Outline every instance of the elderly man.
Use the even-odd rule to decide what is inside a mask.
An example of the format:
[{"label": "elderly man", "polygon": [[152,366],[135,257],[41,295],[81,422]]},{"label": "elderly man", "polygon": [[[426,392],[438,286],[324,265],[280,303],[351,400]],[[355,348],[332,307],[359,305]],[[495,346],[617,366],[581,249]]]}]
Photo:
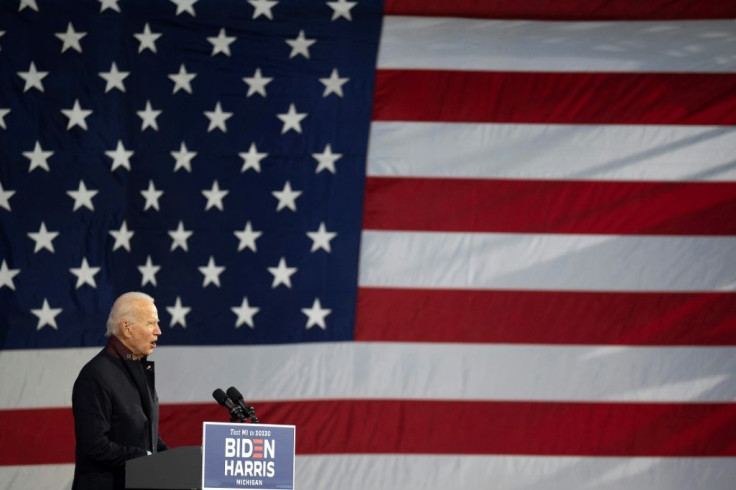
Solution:
[{"label": "elderly man", "polygon": [[82,368],[73,387],[72,404],[75,425],[76,447],[76,461],[73,490],[88,490],[124,489],[124,469],[125,461],[168,449],[158,434],[158,401],[154,381],[154,363],[146,360],[155,348],[158,337],[161,333],[157,309],[150,295],[138,292],[130,292],[122,295],[115,301],[107,321],[107,334],[110,338],[104,348]]}]

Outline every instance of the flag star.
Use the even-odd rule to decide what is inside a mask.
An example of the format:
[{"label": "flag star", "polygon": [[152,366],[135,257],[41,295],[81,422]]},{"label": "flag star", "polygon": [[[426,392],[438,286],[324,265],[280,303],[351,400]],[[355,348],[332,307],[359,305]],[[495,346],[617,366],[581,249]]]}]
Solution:
[{"label": "flag star", "polygon": [[219,275],[227,269],[223,266],[216,266],[213,256],[210,256],[207,266],[202,267],[198,267],[198,269],[204,276],[202,288],[206,287],[208,284],[212,283],[219,287],[220,285]]},{"label": "flag star", "polygon": [[145,199],[144,211],[148,210],[151,207],[158,211],[160,211],[158,199],[163,195],[164,191],[157,190],[152,180],[149,180],[149,184],[148,188],[140,192]]},{"label": "flag star", "polygon": [[247,0],[254,8],[253,19],[255,19],[261,15],[263,15],[269,19],[273,21],[273,15],[271,9],[279,2],[275,0]]},{"label": "flag star", "polygon": [[296,200],[302,193],[302,191],[293,191],[291,188],[290,182],[286,181],[284,188],[280,191],[273,191],[272,193],[278,200],[277,208],[276,210],[277,212],[287,207],[293,211],[297,211],[296,204]]},{"label": "flag star", "polygon": [[0,128],[5,129],[7,129],[6,124],[4,119],[6,115],[10,113],[11,111],[10,109],[4,108],[0,108]]},{"label": "flag star", "polygon": [[138,266],[138,269],[142,275],[141,287],[145,285],[150,282],[154,287],[157,286],[156,277],[155,275],[158,273],[161,267],[152,263],[150,255],[148,255],[146,262],[143,266]]},{"label": "flag star", "polygon": [[268,270],[274,277],[272,284],[272,289],[275,289],[278,285],[283,284],[289,288],[291,288],[291,276],[297,272],[297,268],[293,267],[288,267],[284,257],[281,258],[277,267],[269,267]]},{"label": "flag star", "polygon": [[263,234],[261,231],[255,231],[252,229],[252,225],[249,220],[242,231],[234,231],[235,236],[239,239],[238,251],[241,251],[247,248],[251,249],[253,252],[257,252],[256,244],[256,240]]},{"label": "flag star", "polygon": [[298,36],[294,39],[287,39],[286,43],[290,45],[292,48],[289,58],[292,58],[300,54],[309,60],[309,47],[317,41],[314,39],[307,39],[305,36],[304,30],[300,30]]},{"label": "flag star", "polygon": [[177,229],[168,231],[168,233],[172,239],[171,251],[175,250],[177,247],[181,247],[184,251],[188,251],[187,239],[194,233],[191,231],[185,230],[183,223],[180,219]]},{"label": "flag star", "polygon": [[46,227],[45,222],[42,222],[38,232],[31,232],[27,234],[35,243],[34,254],[42,249],[46,249],[53,253],[55,253],[54,247],[52,242],[59,234],[59,232],[49,232]]},{"label": "flag star", "polygon": [[18,74],[24,81],[25,79],[25,84],[23,92],[30,90],[31,88],[35,88],[41,92],[45,91],[42,83],[42,80],[50,73],[46,71],[38,71],[33,60],[30,64],[28,71],[24,72],[18,72]]},{"label": "flag star", "polygon": [[267,96],[266,89],[266,85],[274,79],[271,77],[263,77],[260,68],[256,68],[253,77],[245,77],[241,80],[248,85],[248,91],[246,97],[249,97],[254,94],[257,93],[265,97]]},{"label": "flag star", "polygon": [[153,110],[151,105],[150,100],[147,100],[144,110],[136,111],[137,115],[142,119],[141,130],[142,131],[151,126],[155,131],[158,131],[158,127],[156,119],[162,112],[161,110]]},{"label": "flag star", "polygon": [[193,6],[198,0],[171,0],[177,7],[176,14],[177,16],[184,12],[189,13],[192,17],[196,16]]},{"label": "flag star", "polygon": [[173,93],[176,93],[180,89],[185,91],[190,94],[192,93],[191,81],[198,75],[195,73],[191,73],[186,71],[186,66],[182,63],[179,68],[179,72],[175,74],[169,74],[167,78],[171,79],[174,83]]},{"label": "flag star", "polygon": [[77,191],[67,191],[67,194],[75,200],[74,205],[73,212],[84,206],[94,212],[94,207],[92,203],[92,198],[100,191],[96,190],[88,190],[84,183],[81,179]]},{"label": "flag star", "polygon": [[244,162],[241,169],[241,173],[247,170],[253,168],[258,174],[261,171],[260,162],[262,159],[268,156],[268,153],[262,153],[258,152],[255,142],[252,142],[248,151],[249,152],[240,152],[239,155]]},{"label": "flag star", "polygon": [[128,170],[131,170],[130,161],[130,157],[134,156],[134,151],[130,151],[126,150],[121,140],[118,140],[117,146],[115,150],[107,151],[105,153],[106,156],[110,157],[113,161],[111,169],[113,172],[119,167],[123,167]]},{"label": "flag star", "polygon": [[[6,32],[4,31],[0,31],[0,37],[4,36]],[[0,49],[1,51],[1,46]]]},{"label": "flag star", "polygon": [[37,5],[36,0],[20,0],[19,7],[19,12],[23,10],[24,8],[28,7],[37,12],[39,11],[39,9]]},{"label": "flag star", "polygon": [[253,316],[259,312],[260,308],[254,306],[250,306],[247,297],[243,297],[242,304],[238,307],[231,307],[231,309],[237,316],[235,328],[240,328],[243,324],[247,324],[252,330],[254,327]]},{"label": "flag star", "polygon": [[0,207],[1,207],[11,212],[11,208],[9,200],[16,192],[13,190],[4,190],[1,181],[0,184]]},{"label": "flag star", "polygon": [[79,289],[82,285],[87,284],[95,288],[97,287],[94,277],[99,272],[100,268],[98,267],[90,267],[88,263],[86,258],[83,258],[82,263],[79,268],[69,268],[70,272],[77,277],[75,289]]},{"label": "flag star", "polygon": [[223,53],[227,56],[231,56],[230,46],[237,38],[233,36],[227,36],[226,33],[225,28],[221,28],[217,37],[207,37],[207,39],[213,46],[211,56],[214,56],[219,53]]},{"label": "flag star", "polygon": [[41,309],[31,309],[32,314],[38,317],[37,331],[40,331],[44,326],[48,325],[58,331],[58,327],[55,318],[64,310],[61,308],[51,308],[46,298],[45,297]]},{"label": "flag star", "polygon": [[333,14],[331,20],[333,21],[341,17],[343,17],[352,22],[352,18],[350,10],[357,5],[357,2],[352,2],[345,0],[339,0],[337,1],[330,1],[326,2],[329,7],[333,9]]},{"label": "flag star", "polygon": [[205,111],[204,114],[210,121],[207,132],[211,132],[214,128],[219,128],[223,132],[227,132],[226,121],[234,114],[231,112],[223,112],[221,106],[220,102],[218,101],[214,110],[215,111]]},{"label": "flag star", "polygon": [[328,96],[329,94],[334,93],[340,97],[343,97],[343,93],[342,86],[350,80],[347,77],[343,78],[339,77],[338,69],[334,68],[333,69],[329,78],[320,78],[319,80],[325,87],[323,94],[323,98]]},{"label": "flag star", "polygon": [[14,277],[20,273],[20,269],[10,269],[7,264],[5,260],[3,260],[0,266],[0,288],[7,286],[10,290],[15,290],[15,286],[13,280]]},{"label": "flag star", "polygon": [[101,12],[105,11],[107,9],[111,9],[119,13],[121,12],[118,2],[120,0],[99,0],[100,4],[101,4],[100,11]]},{"label": "flag star", "polygon": [[131,251],[130,240],[133,236],[134,232],[128,230],[126,220],[124,220],[119,230],[112,230],[108,233],[113,236],[115,240],[113,247],[113,252],[119,248],[123,247],[129,252]]},{"label": "flag star", "polygon": [[150,49],[154,53],[156,53],[156,49],[155,42],[161,37],[162,33],[153,33],[150,29],[149,23],[145,23],[143,32],[134,34],[134,37],[140,42],[139,46],[138,53],[140,53],[146,49]]},{"label": "flag star", "polygon": [[69,130],[75,126],[79,125],[82,129],[87,130],[86,118],[94,112],[91,110],[82,109],[79,103],[79,99],[75,99],[74,106],[70,109],[62,109],[61,112],[69,119],[67,127],[67,130]]},{"label": "flag star", "polygon": [[311,252],[314,252],[320,249],[323,249],[330,254],[331,250],[330,241],[337,236],[337,232],[329,232],[326,230],[325,223],[322,221],[317,231],[313,232],[306,232],[307,235],[313,242],[311,249]]},{"label": "flag star", "polygon": [[125,92],[125,88],[123,80],[129,76],[130,72],[123,72],[119,71],[114,61],[111,65],[110,71],[106,72],[99,72],[99,76],[106,81],[105,93],[106,93],[115,88],[119,89],[121,92]]},{"label": "flag star", "polygon": [[321,329],[326,330],[325,317],[332,313],[332,309],[322,308],[319,298],[316,297],[311,308],[302,308],[301,310],[308,318],[306,326],[306,330],[316,325],[320,327]]},{"label": "flag star", "polygon": [[172,307],[167,306],[166,309],[171,316],[170,328],[174,326],[178,323],[184,328],[186,328],[186,315],[191,311],[191,307],[184,307],[179,296],[176,297],[175,305]]},{"label": "flag star", "polygon": [[294,130],[298,133],[302,133],[301,122],[302,120],[307,117],[308,113],[300,113],[296,112],[295,104],[291,103],[288,112],[281,114],[277,114],[277,117],[283,121],[283,125],[282,129],[281,134],[284,134],[290,130]]},{"label": "flag star", "polygon": [[176,161],[174,171],[175,172],[181,168],[185,169],[187,172],[191,173],[191,163],[192,159],[196,156],[198,152],[194,151],[189,151],[186,146],[185,142],[182,142],[179,151],[173,151],[169,153],[174,157]]},{"label": "flag star", "polygon": [[88,34],[85,32],[76,32],[71,22],[69,22],[67,28],[66,32],[62,33],[55,33],[55,36],[63,42],[63,45],[61,51],[63,53],[68,49],[72,49],[82,54],[82,49],[80,44],[80,40]]},{"label": "flag star", "polygon": [[208,199],[206,204],[205,211],[209,210],[213,206],[218,208],[221,212],[224,210],[222,201],[225,196],[230,192],[226,190],[220,190],[218,181],[215,179],[210,190],[201,190],[202,194]]},{"label": "flag star", "polygon": [[330,144],[326,144],[325,148],[322,153],[313,153],[312,155],[318,162],[315,173],[318,173],[325,169],[329,171],[334,174],[336,173],[335,166],[335,162],[343,156],[339,153],[332,153],[331,146]]},{"label": "flag star", "polygon": [[50,171],[47,160],[49,157],[53,156],[54,152],[52,151],[43,151],[38,141],[36,141],[33,151],[29,151],[23,152],[23,156],[30,160],[29,170],[28,171],[29,173],[38,167],[43,169],[47,171]]}]

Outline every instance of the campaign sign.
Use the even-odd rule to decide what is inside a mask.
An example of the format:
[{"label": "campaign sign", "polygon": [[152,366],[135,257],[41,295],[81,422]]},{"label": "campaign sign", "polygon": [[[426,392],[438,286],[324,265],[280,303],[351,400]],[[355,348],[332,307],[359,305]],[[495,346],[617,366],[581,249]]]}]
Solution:
[{"label": "campaign sign", "polygon": [[279,425],[205,422],[203,428],[202,489],[239,489],[294,490],[295,426]]}]

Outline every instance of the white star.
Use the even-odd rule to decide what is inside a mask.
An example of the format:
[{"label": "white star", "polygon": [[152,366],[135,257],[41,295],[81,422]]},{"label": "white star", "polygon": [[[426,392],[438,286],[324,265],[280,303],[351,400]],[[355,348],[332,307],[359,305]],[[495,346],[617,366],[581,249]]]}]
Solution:
[{"label": "white star", "polygon": [[209,210],[213,206],[218,208],[221,212],[224,210],[222,201],[225,196],[230,192],[226,190],[220,190],[219,185],[217,180],[215,180],[210,190],[201,190],[202,194],[208,199],[206,204],[205,211]]},{"label": "white star", "polygon": [[67,194],[75,200],[74,205],[73,212],[84,206],[85,207],[94,212],[94,207],[92,203],[92,198],[100,191],[96,190],[88,190],[84,184],[83,180],[80,180],[78,190],[74,191],[67,191]]},{"label": "white star", "polygon": [[6,124],[4,119],[6,115],[10,113],[11,111],[10,109],[4,108],[0,108],[0,128],[5,129],[7,129]]},{"label": "white star", "polygon": [[119,89],[121,92],[125,92],[125,88],[123,80],[129,76],[130,72],[119,72],[115,62],[113,61],[109,72],[99,72],[99,76],[106,81],[105,93],[106,93],[115,88]]},{"label": "white star", "polygon": [[134,156],[134,151],[127,151],[124,146],[120,139],[115,150],[107,151],[105,153],[106,156],[110,157],[113,161],[111,169],[113,172],[119,167],[123,167],[128,170],[131,170],[130,161],[130,157]]},{"label": "white star", "polygon": [[326,2],[328,6],[333,9],[333,14],[331,20],[333,21],[341,17],[343,17],[352,22],[351,12],[350,11],[358,2],[352,2],[345,0],[339,0],[337,1],[330,1]]},{"label": "white star", "polygon": [[290,130],[294,130],[298,133],[302,133],[301,122],[302,120],[307,117],[308,113],[297,113],[296,111],[295,104],[291,103],[288,112],[281,114],[277,114],[277,117],[283,121],[283,125],[282,129],[281,134],[284,134]]},{"label": "white star", "polygon": [[218,101],[214,110],[215,111],[205,111],[204,114],[210,121],[208,128],[208,132],[211,132],[213,129],[218,128],[223,132],[227,132],[226,121],[234,114],[231,112],[223,112],[221,106],[220,102]]},{"label": "white star", "polygon": [[82,109],[79,103],[79,99],[75,99],[74,106],[70,109],[62,109],[61,112],[69,119],[67,127],[67,130],[69,130],[75,126],[79,125],[82,129],[87,130],[88,128],[85,120],[88,116],[92,114],[93,110],[88,110]]},{"label": "white star", "polygon": [[213,46],[211,56],[214,56],[219,53],[223,53],[227,56],[231,55],[230,49],[230,45],[237,39],[233,36],[227,36],[224,28],[221,28],[217,37],[207,37],[207,39]]},{"label": "white star", "polygon": [[188,151],[186,144],[182,141],[179,152],[173,151],[169,153],[174,157],[176,161],[174,171],[175,172],[181,168],[184,168],[186,171],[191,173],[191,162],[193,158],[198,154],[194,151]]},{"label": "white star", "polygon": [[323,93],[323,97],[327,97],[329,94],[334,93],[340,97],[344,97],[343,96],[342,86],[350,80],[347,77],[343,78],[339,77],[338,69],[334,68],[331,73],[330,78],[320,78],[319,81],[326,87]]},{"label": "white star", "polygon": [[30,160],[29,170],[28,171],[29,173],[38,167],[43,169],[48,172],[50,169],[48,165],[47,159],[55,153],[52,151],[43,151],[38,141],[36,141],[33,151],[28,152],[23,152],[23,156]]},{"label": "white star", "polygon": [[204,276],[202,288],[206,287],[208,284],[212,283],[219,287],[220,287],[220,283],[219,276],[226,268],[223,266],[216,266],[214,259],[211,255],[207,266],[202,267],[198,267],[198,269]]},{"label": "white star", "polygon": [[249,97],[254,94],[257,93],[265,97],[267,96],[266,89],[266,85],[274,79],[271,77],[263,77],[260,68],[256,68],[253,77],[245,77],[241,80],[248,85],[248,91],[246,96]]},{"label": "white star", "polygon": [[101,12],[109,8],[119,13],[121,12],[118,2],[120,0],[99,0],[100,4],[101,4],[100,11]]},{"label": "white star", "polygon": [[1,207],[11,212],[11,208],[9,200],[16,192],[13,190],[4,190],[1,181],[0,184],[0,207]]},{"label": "white star", "polygon": [[196,16],[193,6],[198,0],[170,0],[177,5],[176,16],[180,15],[181,13],[185,12],[189,13],[192,17]]},{"label": "white star", "polygon": [[273,16],[271,10],[279,1],[273,0],[247,0],[255,8],[252,19],[255,19],[261,15],[263,15],[269,19],[273,21]]},{"label": "white star", "polygon": [[168,76],[174,83],[173,93],[175,93],[181,89],[185,91],[190,94],[192,93],[191,82],[197,75],[196,73],[191,73],[187,72],[184,64],[182,63],[180,66],[179,72],[175,74],[169,74]]},{"label": "white star", "polygon": [[[5,35],[5,31],[0,31],[0,37],[4,36]],[[0,49],[1,51],[1,46]]]},{"label": "white star", "polygon": [[290,45],[292,48],[289,58],[292,58],[298,55],[301,55],[308,59],[310,58],[309,51],[309,47],[317,41],[314,39],[309,39],[305,38],[305,34],[303,30],[300,30],[299,35],[294,39],[287,39],[286,43]]},{"label": "white star", "polygon": [[113,251],[114,251],[121,247],[125,248],[129,252],[131,251],[130,240],[133,237],[134,233],[133,231],[129,231],[127,227],[127,222],[124,220],[119,230],[116,231],[114,230],[109,231],[109,234],[113,236],[115,240],[113,247]]},{"label": "white star", "polygon": [[252,330],[254,327],[253,316],[259,312],[260,308],[256,307],[250,307],[247,297],[243,297],[242,304],[238,307],[231,307],[231,309],[237,316],[235,328],[238,328],[244,324],[247,324]]},{"label": "white star", "polygon": [[331,250],[330,241],[337,236],[337,232],[329,232],[326,230],[325,223],[322,221],[317,231],[313,232],[307,232],[308,237],[314,241],[311,248],[311,252],[314,252],[320,249],[323,249],[330,254]]},{"label": "white star", "polygon": [[171,315],[171,320],[170,327],[174,326],[178,323],[182,325],[183,328],[186,328],[186,315],[191,311],[191,307],[183,307],[179,296],[177,296],[175,304],[173,307],[166,307],[167,312]]},{"label": "white star", "polygon": [[23,10],[26,6],[37,12],[39,11],[39,9],[37,5],[36,0],[20,0],[19,7],[19,12]]},{"label": "white star", "polygon": [[148,254],[146,262],[143,266],[138,266],[138,269],[142,275],[141,287],[145,285],[149,282],[155,287],[157,284],[155,275],[158,273],[161,267],[153,264],[150,256]]},{"label": "white star", "polygon": [[280,191],[273,191],[272,193],[278,200],[277,208],[276,210],[277,212],[287,207],[293,211],[297,211],[296,204],[296,200],[302,193],[302,191],[294,191],[291,189],[290,182],[286,181],[284,188]]},{"label": "white star", "polygon": [[321,329],[326,330],[325,318],[333,311],[330,309],[322,308],[319,298],[316,297],[311,308],[302,308],[301,310],[308,318],[306,326],[306,329],[310,329],[311,327],[316,325],[320,327]]},{"label": "white star", "polygon": [[55,33],[55,37],[63,41],[63,44],[61,52],[63,53],[70,48],[82,54],[82,49],[79,41],[88,34],[85,32],[77,32],[75,31],[71,22],[69,22],[66,32],[62,33]]},{"label": "white star", "polygon": [[144,211],[148,210],[152,206],[156,211],[160,211],[158,199],[162,196],[164,192],[157,190],[152,180],[149,180],[149,184],[148,188],[140,192],[145,199]]},{"label": "white star", "polygon": [[255,252],[257,251],[256,245],[256,241],[263,233],[260,231],[254,231],[250,221],[248,221],[243,231],[234,231],[235,236],[239,239],[238,251],[242,251],[246,248],[248,248]]},{"label": "white star", "polygon": [[162,112],[161,110],[153,110],[149,100],[147,100],[146,105],[144,110],[140,111],[136,111],[137,115],[142,119],[141,131],[144,131],[148,127],[152,127],[156,131],[158,131],[158,127],[156,119]]},{"label": "white star", "polygon": [[171,251],[175,250],[177,247],[181,247],[184,251],[188,251],[187,239],[194,233],[192,231],[184,230],[183,223],[180,219],[177,229],[168,231],[168,233],[172,239]]},{"label": "white star", "polygon": [[34,62],[32,61],[29,66],[29,70],[25,72],[18,72],[18,74],[21,78],[25,80],[25,84],[23,92],[25,92],[32,88],[35,88],[41,92],[45,92],[42,82],[42,80],[50,73],[46,71],[37,71],[36,67]]},{"label": "white star", "polygon": [[290,276],[297,272],[297,268],[293,267],[288,267],[284,257],[281,257],[280,261],[277,267],[269,267],[268,270],[274,277],[272,284],[272,289],[275,289],[279,284],[283,284],[289,288],[291,288],[291,283]]},{"label": "white star", "polygon": [[157,33],[152,33],[150,29],[149,23],[146,23],[143,32],[134,34],[134,37],[140,42],[138,52],[141,53],[144,49],[149,49],[156,54],[156,49],[155,42],[163,34]]},{"label": "white star", "polygon": [[31,239],[35,241],[34,254],[44,248],[48,250],[53,253],[55,253],[52,241],[59,235],[59,232],[49,232],[46,227],[45,222],[42,222],[40,226],[39,231],[35,233],[33,232],[27,234]]},{"label": "white star", "polygon": [[342,154],[336,153],[332,153],[331,146],[330,144],[326,144],[325,148],[322,153],[313,153],[312,156],[319,162],[314,173],[318,173],[323,170],[327,170],[334,174],[336,173],[335,166],[335,162],[342,157]]},{"label": "white star", "polygon": [[258,174],[261,171],[260,162],[262,159],[268,156],[268,153],[259,153],[257,150],[256,143],[252,142],[248,151],[249,152],[240,152],[239,155],[244,162],[241,169],[241,173],[251,168],[255,170]]},{"label": "white star", "polygon": [[82,285],[87,284],[95,288],[97,287],[94,277],[99,271],[101,269],[98,267],[90,267],[85,257],[82,262],[79,268],[70,268],[70,272],[77,277],[75,289],[79,289]]},{"label": "white star", "polygon": [[15,286],[13,280],[16,275],[20,273],[20,269],[9,269],[5,260],[3,260],[0,266],[0,289],[5,286],[12,290],[15,290]]},{"label": "white star", "polygon": [[32,314],[38,317],[37,331],[40,331],[44,326],[48,325],[57,330],[58,328],[55,318],[64,310],[61,308],[51,308],[46,298],[44,298],[43,304],[41,309],[31,309]]}]

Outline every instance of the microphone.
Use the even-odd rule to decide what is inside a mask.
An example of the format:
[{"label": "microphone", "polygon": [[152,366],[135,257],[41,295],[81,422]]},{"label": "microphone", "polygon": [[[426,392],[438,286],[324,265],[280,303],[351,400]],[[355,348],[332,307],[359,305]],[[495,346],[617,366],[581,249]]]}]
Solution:
[{"label": "microphone", "polygon": [[256,418],[255,411],[253,407],[246,404],[243,396],[235,387],[231,386],[227,391],[227,395],[230,399],[234,400],[246,415],[251,419],[252,423],[259,423],[258,419]]},{"label": "microphone", "polygon": [[239,420],[243,423],[247,417],[240,406],[235,404],[222,389],[218,388],[219,389],[214,390],[212,394],[213,398],[221,405],[225,407],[229,410],[231,417],[231,421]]}]

